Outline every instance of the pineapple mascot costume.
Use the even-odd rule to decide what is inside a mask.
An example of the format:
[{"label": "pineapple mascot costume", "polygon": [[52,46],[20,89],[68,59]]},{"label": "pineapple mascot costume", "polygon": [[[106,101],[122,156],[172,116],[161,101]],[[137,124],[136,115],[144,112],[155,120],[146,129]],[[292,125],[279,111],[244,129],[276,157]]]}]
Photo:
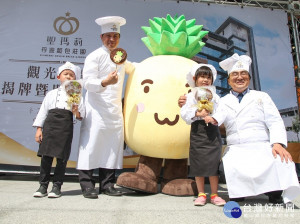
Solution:
[{"label": "pineapple mascot costume", "polygon": [[161,192],[170,195],[197,195],[197,188],[195,182],[187,178],[188,172],[189,143],[190,127],[180,117],[180,109],[178,106],[178,97],[187,93],[190,89],[186,81],[186,75],[190,70],[190,68],[197,63],[190,59],[199,52],[204,45],[201,40],[209,31],[202,31],[202,25],[195,25],[195,19],[186,21],[184,14],[177,18],[173,18],[169,15],[165,18],[160,18],[156,17],[152,20],[149,20],[150,27],[142,27],[147,36],[141,39],[153,55],[140,63],[128,63],[126,67],[129,77],[127,81],[124,103],[125,141],[135,152],[141,155],[135,171],[122,173],[117,180],[117,185],[138,191],[150,193],[158,193],[158,179],[164,162],[164,168],[163,179],[161,183]]}]

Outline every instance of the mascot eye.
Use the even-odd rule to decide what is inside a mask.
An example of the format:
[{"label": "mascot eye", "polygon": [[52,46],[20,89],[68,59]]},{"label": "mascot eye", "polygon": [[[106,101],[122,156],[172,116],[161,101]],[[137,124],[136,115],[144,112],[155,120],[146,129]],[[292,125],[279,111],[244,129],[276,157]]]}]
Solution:
[{"label": "mascot eye", "polygon": [[144,88],[144,92],[147,93],[149,92],[150,88],[149,86],[145,86]]},{"label": "mascot eye", "polygon": [[141,85],[145,85],[144,88],[144,92],[147,93],[150,91],[150,87],[147,85],[153,84],[153,81],[150,79],[146,79],[142,81],[141,84]]}]

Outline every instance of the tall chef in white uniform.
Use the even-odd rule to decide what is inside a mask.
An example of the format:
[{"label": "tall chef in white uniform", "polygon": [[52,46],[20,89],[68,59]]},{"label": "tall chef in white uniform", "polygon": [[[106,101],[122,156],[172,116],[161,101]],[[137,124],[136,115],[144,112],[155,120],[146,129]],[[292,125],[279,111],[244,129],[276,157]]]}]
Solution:
[{"label": "tall chef in white uniform", "polygon": [[274,204],[282,202],[282,196],[285,203],[288,203],[300,194],[300,190],[298,180],[296,173],[295,166],[289,153],[285,148],[287,147],[287,140],[285,127],[278,110],[268,94],[260,91],[249,90],[250,77],[249,72],[249,67],[252,61],[250,57],[246,55],[239,56],[235,54],[220,63],[221,68],[228,72],[228,82],[232,89],[230,93],[221,98],[219,106],[215,114],[210,117],[205,117],[205,121],[220,125],[223,123],[226,129],[227,147],[223,158],[226,180],[229,196],[233,201],[243,201],[245,197],[258,195],[264,193],[269,196],[269,202]]},{"label": "tall chef in white uniform", "polygon": [[123,124],[122,105],[121,101],[122,97],[122,91],[125,73],[124,65],[119,65],[116,72],[116,65],[110,60],[110,52],[118,46],[120,38],[120,27],[127,22],[124,18],[116,16],[109,16],[96,19],[95,22],[102,27],[100,36],[103,45],[88,55],[85,61],[83,72],[84,87],[87,91],[85,97],[86,111],[86,115],[83,119],[80,132],[79,153],[77,167],[79,174],[79,180],[84,197],[89,198],[98,198],[98,194],[95,188],[95,183],[92,177],[94,170],[99,168],[99,173],[100,191],[111,196],[118,196],[122,194],[114,188],[115,169],[122,169],[123,163],[123,151],[124,137]]}]

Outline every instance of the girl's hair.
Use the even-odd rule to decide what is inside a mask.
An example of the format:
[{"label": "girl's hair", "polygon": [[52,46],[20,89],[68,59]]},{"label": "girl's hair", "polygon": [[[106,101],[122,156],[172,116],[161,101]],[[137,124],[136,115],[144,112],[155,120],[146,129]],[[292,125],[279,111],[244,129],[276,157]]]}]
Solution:
[{"label": "girl's hair", "polygon": [[212,84],[213,82],[213,74],[210,68],[206,66],[202,66],[198,68],[195,73],[195,81],[197,80],[200,75],[210,75],[212,80]]}]

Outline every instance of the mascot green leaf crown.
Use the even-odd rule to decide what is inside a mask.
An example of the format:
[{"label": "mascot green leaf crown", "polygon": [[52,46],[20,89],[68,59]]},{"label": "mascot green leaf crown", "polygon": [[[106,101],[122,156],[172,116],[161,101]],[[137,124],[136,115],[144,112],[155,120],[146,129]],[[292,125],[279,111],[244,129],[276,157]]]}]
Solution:
[{"label": "mascot green leaf crown", "polygon": [[195,25],[196,20],[192,19],[187,21],[184,15],[177,17],[172,18],[169,14],[164,18],[153,17],[153,20],[149,19],[149,23],[150,27],[142,27],[147,36],[141,39],[154,56],[159,55],[177,55],[182,56],[187,58],[191,58],[199,52],[200,52],[205,43],[201,41],[203,37],[208,34],[208,31],[202,31],[203,25]]}]

